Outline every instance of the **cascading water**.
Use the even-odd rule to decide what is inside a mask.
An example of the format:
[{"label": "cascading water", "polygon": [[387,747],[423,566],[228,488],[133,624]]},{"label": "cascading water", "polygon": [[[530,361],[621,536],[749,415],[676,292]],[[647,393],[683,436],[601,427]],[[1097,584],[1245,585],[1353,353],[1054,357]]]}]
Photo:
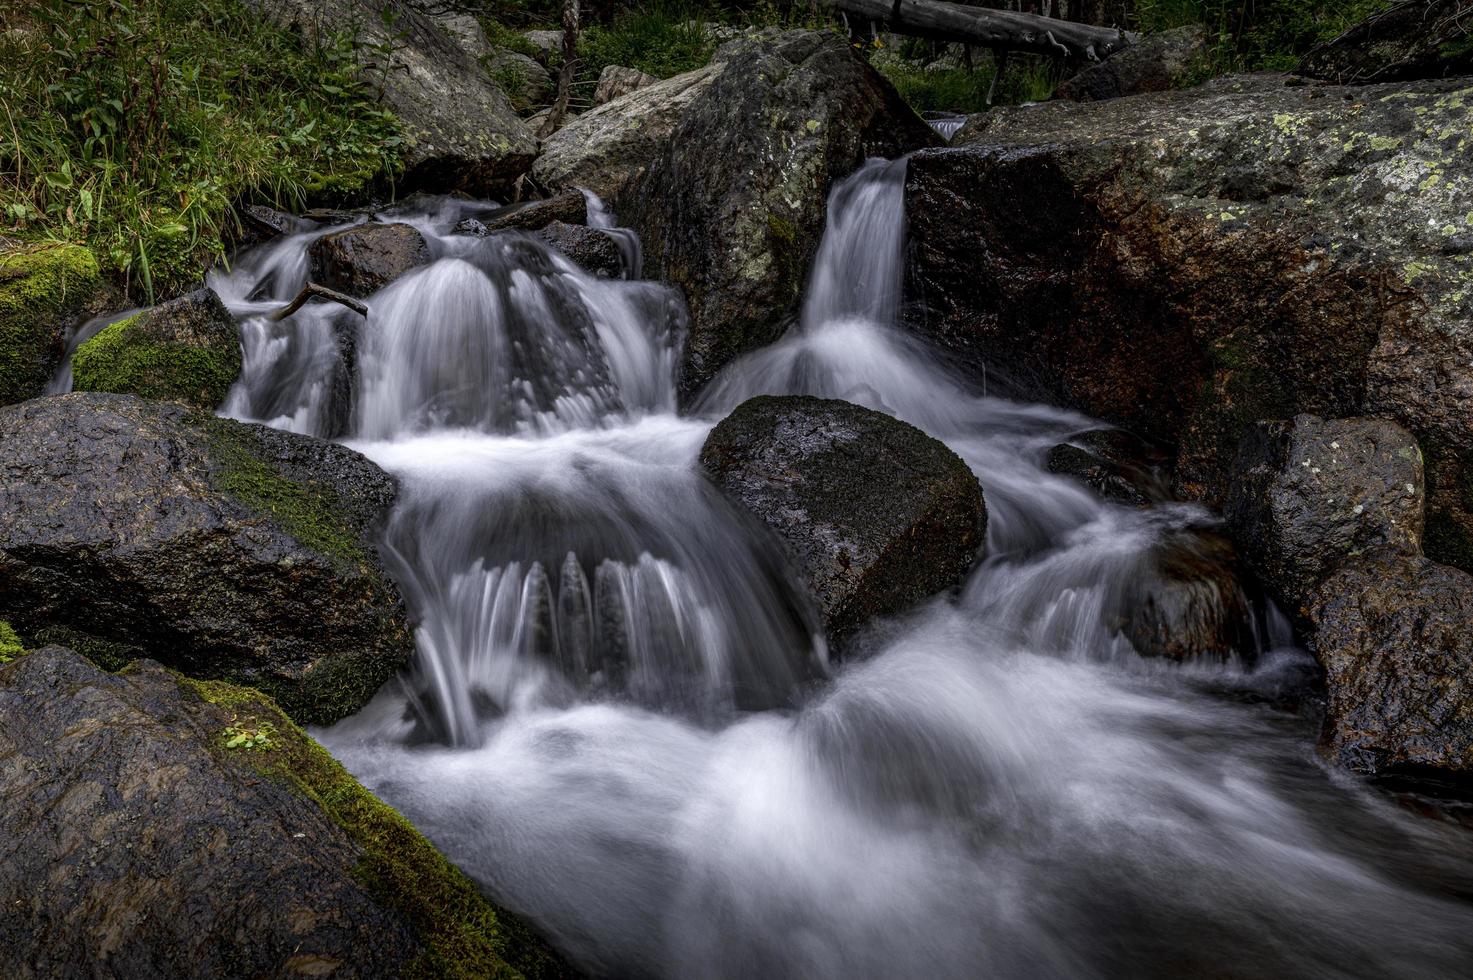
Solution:
[{"label": "cascading water", "polygon": [[[322,434],[343,423],[353,443],[403,481],[384,548],[420,620],[417,667],[360,714],[320,735],[332,751],[506,905],[528,916],[595,975],[678,977],[1464,977],[1473,958],[1473,850],[1464,831],[1406,812],[1316,763],[1312,711],[1298,711],[1308,661],[1270,608],[1244,656],[1170,665],[1138,655],[1120,624],[1134,613],[1157,554],[1213,522],[1194,506],[1117,507],[1042,468],[1046,450],[1094,424],[1059,410],[978,396],[896,323],[901,295],[904,162],[873,161],[835,190],[802,321],[785,339],[732,365],[708,387],[691,418],[675,414],[674,380],[684,322],[678,297],[654,283],[595,281],[524,235],[447,236],[453,212],[415,216],[439,260],[371,297],[366,322],[312,307],[269,329],[256,316],[300,285],[307,235],[287,239],[242,262],[217,288],[241,317],[247,365],[225,411]],[[854,661],[833,669],[775,545],[706,485],[694,463],[707,430],[727,410],[756,393],[808,393],[849,399],[902,417],[951,445],[979,475],[990,511],[987,553],[962,590],[869,630]],[[350,412],[333,393],[347,330],[360,363]],[[1243,598],[1216,591],[1201,600],[1218,611]]]}]

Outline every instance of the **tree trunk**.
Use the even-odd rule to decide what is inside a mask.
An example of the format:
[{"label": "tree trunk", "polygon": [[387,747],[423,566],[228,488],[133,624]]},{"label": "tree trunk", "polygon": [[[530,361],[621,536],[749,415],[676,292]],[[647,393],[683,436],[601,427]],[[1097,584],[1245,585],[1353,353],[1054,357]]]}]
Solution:
[{"label": "tree trunk", "polygon": [[562,43],[562,64],[559,74],[557,92],[553,108],[537,134],[541,139],[549,136],[561,126],[567,112],[573,80],[577,65],[577,45],[580,28],[579,0],[564,0],[562,15],[563,38]]},{"label": "tree trunk", "polygon": [[962,6],[942,0],[822,0],[826,4],[853,16],[884,23],[891,32],[950,42],[970,43],[1004,51],[1020,51],[1082,61],[1102,60],[1135,40],[1125,32],[1028,14]]}]

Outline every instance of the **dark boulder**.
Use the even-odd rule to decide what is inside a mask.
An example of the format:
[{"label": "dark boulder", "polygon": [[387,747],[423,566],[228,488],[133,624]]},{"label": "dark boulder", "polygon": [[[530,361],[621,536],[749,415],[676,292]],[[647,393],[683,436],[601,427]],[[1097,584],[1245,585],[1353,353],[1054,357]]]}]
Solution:
[{"label": "dark boulder", "polygon": [[215,682],[199,685],[146,660],[121,675],[105,673],[72,651],[50,646],[0,669],[0,796],[6,803],[6,833],[0,836],[0,972],[12,977],[91,976],[155,977],[240,976],[487,976],[556,975],[559,962],[519,922],[497,909],[398,814],[368,793],[321,748],[258,693]]},{"label": "dark boulder", "polygon": [[72,357],[73,390],[135,395],[211,409],[220,406],[241,371],[242,357],[235,320],[212,289],[203,288],[111,324],[80,346]]},{"label": "dark boulder", "polygon": [[262,688],[302,722],[327,723],[359,709],[410,657],[412,642],[401,594],[382,569],[374,545],[380,521],[397,494],[395,481],[362,456],[339,445],[127,396],[73,393],[0,409],[0,472],[0,615],[25,636],[60,625],[110,645],[135,645],[191,676],[223,678]]},{"label": "dark boulder", "polygon": [[1148,552],[1142,567],[1130,578],[1121,607],[1121,631],[1140,655],[1180,662],[1251,661],[1255,651],[1251,606],[1240,582],[1239,566],[1231,542],[1222,534],[1196,529],[1174,533]]},{"label": "dark boulder", "polygon": [[1325,669],[1328,701],[1321,749],[1338,763],[1360,773],[1388,776],[1428,776],[1465,782],[1473,775],[1473,576],[1404,551],[1383,549],[1347,562],[1322,583],[1309,602],[1314,654]]},{"label": "dark boulder", "polygon": [[1392,4],[1388,9],[1379,10],[1351,29],[1308,52],[1296,70],[1300,74],[1341,84],[1360,84],[1422,78],[1439,78],[1473,73],[1473,24],[1469,24],[1473,9],[1467,0],[1414,0]]},{"label": "dark boulder", "polygon": [[581,225],[568,224],[561,221],[554,221],[535,233],[539,238],[565,255],[590,274],[608,278],[620,278],[624,272],[623,261],[618,243],[606,232]]},{"label": "dark boulder", "polygon": [[90,318],[105,313],[112,296],[101,281],[99,267],[91,252],[82,246],[57,246],[0,251],[0,406],[40,396],[64,358],[69,332]]},{"label": "dark boulder", "polygon": [[545,199],[511,206],[480,217],[487,232],[507,230],[540,230],[555,221],[578,225],[587,224],[587,205],[583,193],[577,190],[569,190]]},{"label": "dark boulder", "polygon": [[1050,472],[1079,479],[1105,499],[1131,506],[1141,507],[1167,499],[1169,487],[1161,472],[1168,461],[1158,449],[1124,431],[1116,429],[1095,429],[1073,437],[1071,442],[1054,447],[1047,455],[1045,465]]},{"label": "dark boulder", "polygon": [[1059,85],[1054,97],[1079,102],[1103,100],[1151,92],[1166,91],[1181,87],[1189,81],[1193,72],[1201,67],[1209,52],[1207,33],[1201,25],[1190,25],[1146,36],[1107,58],[1086,68]]},{"label": "dark boulder", "polygon": [[684,289],[692,317],[681,386],[692,393],[731,359],[775,340],[796,308],[824,227],[826,197],[830,186],[872,156],[892,157],[942,141],[909,107],[886,80],[856,54],[841,35],[826,31],[770,31],[723,46],[712,64],[713,75],[681,111],[676,126],[639,183],[616,198],[615,209],[641,236],[651,274]]},{"label": "dark boulder", "polygon": [[1326,417],[1381,416],[1414,432],[1428,458],[1428,556],[1473,568],[1473,278],[1473,141],[1461,140],[1472,90],[1467,79],[1351,87],[1287,83],[1283,75],[1222,78],[1197,88],[1088,103],[1054,102],[973,116],[947,150],[923,150],[910,158],[907,197],[911,253],[906,290],[914,326],[966,362],[1009,378],[1025,395],[1075,407],[1174,449],[1177,493],[1218,505],[1227,491],[1242,432],[1254,422],[1310,413]]},{"label": "dark boulder", "polygon": [[1414,554],[1420,551],[1423,524],[1424,485],[1421,453],[1413,436],[1394,422],[1371,418],[1326,420],[1303,414],[1290,421],[1261,423],[1251,428],[1242,442],[1224,514],[1250,568],[1291,614],[1298,617],[1315,586],[1344,560],[1383,544]]},{"label": "dark boulder", "polygon": [[431,261],[432,255],[428,244],[419,232],[409,224],[368,222],[326,235],[311,244],[309,251],[313,281],[357,297],[367,297],[406,272]]},{"label": "dark boulder", "polygon": [[763,521],[780,537],[818,603],[830,639],[839,641],[875,616],[895,613],[960,581],[984,542],[986,514],[981,491],[969,467],[941,442],[892,417],[842,401],[799,396],[761,396],[744,402],[710,432],[700,454],[703,469],[728,497]]}]

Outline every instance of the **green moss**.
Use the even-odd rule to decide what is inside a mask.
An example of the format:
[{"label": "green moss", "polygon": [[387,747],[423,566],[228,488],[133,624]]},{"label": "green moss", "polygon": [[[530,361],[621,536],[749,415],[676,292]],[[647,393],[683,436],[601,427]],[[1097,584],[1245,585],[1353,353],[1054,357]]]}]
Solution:
[{"label": "green moss", "polygon": [[[215,735],[216,755],[287,786],[318,805],[363,851],[356,873],[379,902],[399,913],[420,938],[425,950],[403,975],[428,978],[547,977],[565,975],[568,969],[544,943],[515,918],[491,905],[474,885],[396,811],[372,795],[328,753],[260,692],[218,681],[198,681],[179,676],[180,688],[231,711],[234,721]],[[226,748],[230,730],[264,730],[270,725],[269,743],[247,753]]]},{"label": "green moss", "polygon": [[37,396],[42,392],[60,357],[63,331],[80,313],[99,287],[99,266],[89,250],[75,245],[59,245],[0,253],[0,404],[7,404]]},{"label": "green moss", "polygon": [[339,502],[334,489],[288,478],[259,457],[259,445],[248,428],[234,421],[200,415],[196,420],[206,430],[212,459],[216,465],[213,482],[216,489],[232,497],[252,511],[271,518],[286,531],[305,545],[351,567],[358,567],[368,563],[368,558],[359,541],[357,533],[341,518]]},{"label": "green moss", "polygon": [[224,401],[240,370],[239,352],[232,342],[227,349],[150,340],[141,323],[153,311],[145,311],[130,318],[110,325],[82,345],[73,356],[74,390],[136,395],[147,398],[178,402],[212,410]]},{"label": "green moss", "polygon": [[122,670],[134,661],[147,655],[143,649],[135,645],[92,635],[65,625],[56,624],[42,628],[33,634],[34,645],[38,647],[54,645],[68,648],[82,655],[101,668],[111,671]]},{"label": "green moss", "polygon": [[25,654],[26,650],[19,637],[7,621],[0,620],[0,664],[8,663]]}]

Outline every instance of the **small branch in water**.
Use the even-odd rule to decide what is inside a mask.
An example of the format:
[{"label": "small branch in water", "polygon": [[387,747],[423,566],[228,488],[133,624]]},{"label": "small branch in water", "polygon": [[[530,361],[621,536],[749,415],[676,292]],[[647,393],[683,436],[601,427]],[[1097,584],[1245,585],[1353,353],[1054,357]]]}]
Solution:
[{"label": "small branch in water", "polygon": [[316,297],[337,303],[365,317],[368,311],[366,304],[345,294],[313,282],[309,282],[300,291],[293,300],[267,316],[268,321],[279,321],[291,315],[301,308],[309,299]]}]

